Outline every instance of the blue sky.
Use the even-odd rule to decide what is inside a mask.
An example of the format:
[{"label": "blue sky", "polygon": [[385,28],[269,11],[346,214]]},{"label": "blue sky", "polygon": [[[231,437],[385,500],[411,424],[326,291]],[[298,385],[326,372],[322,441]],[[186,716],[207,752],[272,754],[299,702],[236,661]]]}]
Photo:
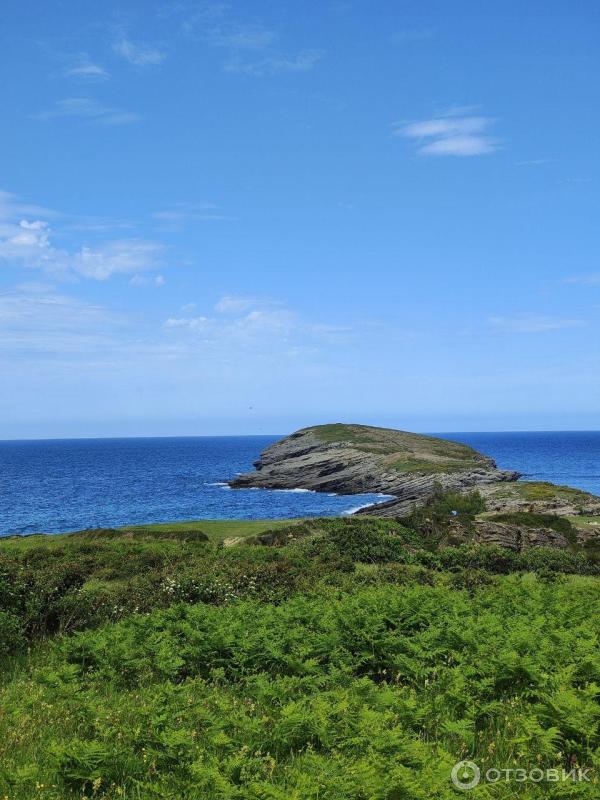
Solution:
[{"label": "blue sky", "polygon": [[549,429],[600,428],[598,157],[600,7],[593,0],[484,3],[474,0],[324,0],[320,2],[120,2],[5,0],[0,45],[2,124],[0,128],[0,438],[283,432],[320,421],[358,421],[426,431]]}]

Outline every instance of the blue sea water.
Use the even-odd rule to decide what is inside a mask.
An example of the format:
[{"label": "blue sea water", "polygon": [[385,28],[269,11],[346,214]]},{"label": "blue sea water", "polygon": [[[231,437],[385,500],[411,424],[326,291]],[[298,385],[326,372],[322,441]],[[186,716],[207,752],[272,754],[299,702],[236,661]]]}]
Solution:
[{"label": "blue sea water", "polygon": [[[49,533],[87,528],[206,518],[229,518],[250,519],[329,515],[338,515],[384,498],[377,495],[342,496],[299,491],[231,490],[224,483],[237,473],[249,470],[260,451],[280,437],[272,436],[214,437],[11,441],[0,442],[0,535],[37,532]],[[522,471],[526,479],[547,480],[579,487],[600,494],[600,432],[533,433],[466,433],[438,434],[470,445],[495,458],[499,466]]]}]

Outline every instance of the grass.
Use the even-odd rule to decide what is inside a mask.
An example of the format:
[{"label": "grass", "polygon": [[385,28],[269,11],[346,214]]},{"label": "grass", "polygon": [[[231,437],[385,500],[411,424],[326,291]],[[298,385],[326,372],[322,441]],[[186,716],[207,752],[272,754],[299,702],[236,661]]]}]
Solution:
[{"label": "grass", "polygon": [[[218,543],[230,538],[243,538],[255,536],[268,530],[273,530],[303,521],[299,519],[269,520],[192,520],[129,526],[116,529],[99,529],[101,538],[108,541],[111,537],[121,540],[129,536],[138,540],[147,539],[154,540],[162,538],[194,538],[194,534],[205,534],[210,542]],[[42,545],[50,550],[62,547],[69,537],[94,539],[94,530],[61,534],[38,534],[0,537],[0,548],[9,549],[25,550]]]},{"label": "grass", "polygon": [[268,530],[275,530],[281,527],[286,527],[302,520],[198,520],[179,522],[161,523],[149,525],[126,527],[120,530],[127,531],[146,531],[152,533],[186,531],[200,531],[206,534],[211,542],[218,543],[230,538],[244,538],[257,535]]},{"label": "grass", "polygon": [[512,483],[499,485],[494,495],[500,498],[508,498],[516,496],[521,499],[532,502],[550,500],[555,500],[576,505],[584,505],[589,503],[593,496],[586,492],[572,487],[557,485],[548,482],[538,481],[519,481]]},{"label": "grass", "polygon": [[465,445],[429,436],[377,427],[337,423],[328,425],[317,426],[309,429],[324,443],[347,443],[351,448],[383,457],[383,465],[389,470],[430,474],[465,470],[482,465],[484,458],[473,449]]}]

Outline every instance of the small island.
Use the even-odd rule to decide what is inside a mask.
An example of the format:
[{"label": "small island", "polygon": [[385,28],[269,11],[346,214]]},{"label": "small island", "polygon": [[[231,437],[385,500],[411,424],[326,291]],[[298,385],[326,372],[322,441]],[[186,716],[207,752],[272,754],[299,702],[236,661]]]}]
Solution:
[{"label": "small island", "polygon": [[[338,492],[343,494],[376,493],[393,497],[358,510],[356,515],[402,519],[433,504],[443,494],[459,498],[477,492],[479,511],[466,530],[458,515],[447,541],[454,543],[468,541],[496,545],[515,550],[538,546],[566,549],[574,544],[588,548],[597,536],[597,523],[594,518],[600,516],[600,498],[579,489],[538,481],[521,481],[518,471],[499,469],[493,459],[464,444],[421,434],[357,424],[336,423],[303,428],[266,448],[255,465],[255,471],[238,476],[229,483],[232,488],[304,489],[321,492]],[[555,519],[564,518],[565,525],[556,524]]]}]

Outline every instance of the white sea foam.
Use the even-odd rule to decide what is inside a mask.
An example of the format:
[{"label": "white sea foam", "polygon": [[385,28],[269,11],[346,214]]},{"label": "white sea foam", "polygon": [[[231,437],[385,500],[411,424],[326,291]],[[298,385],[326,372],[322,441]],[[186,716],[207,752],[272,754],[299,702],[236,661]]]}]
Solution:
[{"label": "white sea foam", "polygon": [[365,503],[367,504],[360,505],[344,511],[342,512],[342,516],[349,516],[354,514],[360,510],[366,508],[376,505],[376,503]]},{"label": "white sea foam", "polygon": [[314,492],[316,491],[307,489],[301,488],[293,488],[289,489],[275,489],[274,492],[291,493],[316,493]]},{"label": "white sea foam", "polygon": [[219,481],[215,482],[205,482],[204,485],[209,486],[224,487],[228,487],[228,483],[223,481]]}]

